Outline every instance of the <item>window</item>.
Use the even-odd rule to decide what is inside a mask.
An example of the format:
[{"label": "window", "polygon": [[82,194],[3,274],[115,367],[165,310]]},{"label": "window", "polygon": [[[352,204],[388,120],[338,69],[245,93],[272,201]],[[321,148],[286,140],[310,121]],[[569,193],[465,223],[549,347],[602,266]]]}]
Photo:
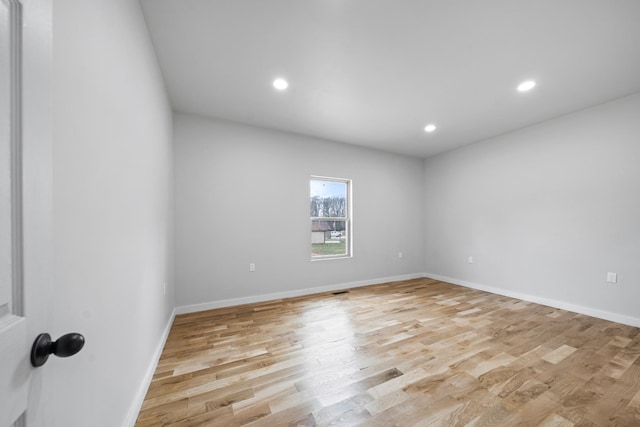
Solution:
[{"label": "window", "polygon": [[310,216],[311,238],[311,260],[351,257],[352,251],[351,226],[351,180],[312,176],[310,180]]}]

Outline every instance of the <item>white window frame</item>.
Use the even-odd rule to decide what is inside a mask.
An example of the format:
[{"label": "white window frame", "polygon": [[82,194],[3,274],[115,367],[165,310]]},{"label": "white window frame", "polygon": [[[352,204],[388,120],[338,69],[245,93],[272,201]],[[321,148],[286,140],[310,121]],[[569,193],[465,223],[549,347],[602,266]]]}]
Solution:
[{"label": "white window frame", "polygon": [[312,251],[310,251],[310,261],[317,261],[353,258],[353,217],[352,194],[352,190],[353,184],[351,179],[311,175],[309,179],[309,183],[314,180],[338,182],[346,184],[347,188],[346,195],[347,200],[345,201],[346,207],[346,217],[310,217],[309,228],[310,231],[314,221],[345,221],[345,230],[347,242],[345,248],[347,253],[336,255],[316,255],[314,256]]}]

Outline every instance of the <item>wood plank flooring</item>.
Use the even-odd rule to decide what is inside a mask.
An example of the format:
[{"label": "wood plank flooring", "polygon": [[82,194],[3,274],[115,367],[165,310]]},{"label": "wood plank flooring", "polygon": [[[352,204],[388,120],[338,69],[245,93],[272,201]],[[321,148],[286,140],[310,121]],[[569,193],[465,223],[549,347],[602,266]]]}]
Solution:
[{"label": "wood plank flooring", "polygon": [[353,289],[341,294],[327,293],[177,316],[135,426],[424,426],[640,426],[640,329],[557,309],[427,279],[418,279]]}]

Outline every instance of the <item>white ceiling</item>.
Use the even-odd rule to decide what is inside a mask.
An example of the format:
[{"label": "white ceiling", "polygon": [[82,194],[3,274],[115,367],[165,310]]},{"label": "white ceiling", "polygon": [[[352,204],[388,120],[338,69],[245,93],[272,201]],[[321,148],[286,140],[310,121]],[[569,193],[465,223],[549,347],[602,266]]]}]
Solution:
[{"label": "white ceiling", "polygon": [[[425,157],[640,91],[640,1],[634,0],[154,0],[140,0],[160,62],[174,110],[214,117],[421,157]],[[538,85],[529,93],[518,93],[515,86],[527,79],[535,79]],[[280,93],[271,86],[276,76],[288,79],[290,87]],[[424,133],[424,125],[434,122],[439,127],[431,134]]]}]

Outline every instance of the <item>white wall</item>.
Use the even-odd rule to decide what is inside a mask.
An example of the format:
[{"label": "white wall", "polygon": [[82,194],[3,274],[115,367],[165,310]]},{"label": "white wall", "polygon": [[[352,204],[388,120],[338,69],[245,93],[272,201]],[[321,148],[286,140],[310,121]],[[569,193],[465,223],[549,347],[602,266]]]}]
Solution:
[{"label": "white wall", "polygon": [[[524,296],[627,322],[640,324],[640,125],[640,94],[634,95],[425,160],[425,226],[426,270],[429,274],[491,288],[497,292]],[[618,284],[606,284],[606,272],[618,272]],[[467,256],[474,256],[474,264],[467,263]]]},{"label": "white wall", "polygon": [[72,359],[51,359],[44,368],[55,372],[54,384],[46,384],[54,411],[36,425],[65,427],[74,426],[111,427],[123,425],[154,356],[174,306],[172,260],[171,163],[172,116],[164,86],[139,4],[134,0],[56,0],[54,4],[53,149],[54,259],[54,297],[51,302],[55,316],[49,332],[55,337],[71,331],[82,332],[86,338],[86,347]]},{"label": "white wall", "polygon": [[[178,114],[175,118],[176,276],[178,284],[177,301],[178,306],[198,304],[277,293],[283,293],[339,284],[421,273],[423,265],[422,190],[423,161],[298,135],[266,130],[228,122]],[[310,262],[309,185],[310,174],[353,179],[354,258]],[[257,270],[250,273],[248,267],[253,261]],[[398,259],[398,251],[403,251],[404,258]]]}]

